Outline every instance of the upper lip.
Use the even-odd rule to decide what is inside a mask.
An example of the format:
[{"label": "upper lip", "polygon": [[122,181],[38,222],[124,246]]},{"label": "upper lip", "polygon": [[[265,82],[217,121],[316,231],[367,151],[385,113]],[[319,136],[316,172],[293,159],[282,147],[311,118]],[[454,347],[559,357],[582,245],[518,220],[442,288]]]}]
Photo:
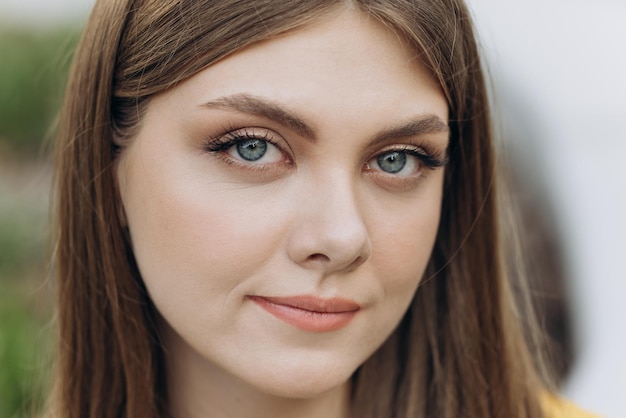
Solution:
[{"label": "upper lip", "polygon": [[281,297],[275,296],[252,296],[252,298],[260,298],[274,304],[292,307],[295,308],[312,312],[327,313],[339,313],[356,311],[360,309],[360,305],[353,300],[342,298],[322,298],[312,295],[298,295],[296,296]]}]

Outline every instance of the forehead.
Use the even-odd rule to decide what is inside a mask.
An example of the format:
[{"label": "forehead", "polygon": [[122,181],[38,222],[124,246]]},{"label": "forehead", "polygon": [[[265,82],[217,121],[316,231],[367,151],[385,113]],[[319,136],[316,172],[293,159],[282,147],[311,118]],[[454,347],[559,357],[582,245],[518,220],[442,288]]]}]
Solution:
[{"label": "forehead", "polygon": [[165,95],[184,105],[200,106],[215,99],[243,93],[260,97],[266,97],[312,119],[321,119],[334,126],[351,122],[363,125],[363,116],[368,114],[368,120],[388,121],[409,118],[417,114],[435,114],[447,122],[447,104],[438,83],[422,62],[417,52],[409,47],[397,34],[370,16],[357,10],[339,9],[306,25],[278,36],[255,44],[203,70]]}]

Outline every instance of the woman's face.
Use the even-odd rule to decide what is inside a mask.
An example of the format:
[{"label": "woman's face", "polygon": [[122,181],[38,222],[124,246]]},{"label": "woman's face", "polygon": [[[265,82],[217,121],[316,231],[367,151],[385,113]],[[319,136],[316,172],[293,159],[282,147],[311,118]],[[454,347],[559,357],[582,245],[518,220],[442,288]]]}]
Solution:
[{"label": "woman's face", "polygon": [[149,294],[162,318],[169,364],[209,380],[214,376],[270,394],[289,397],[311,397],[341,386],[393,331],[412,299],[428,261],[438,227],[448,135],[446,100],[438,85],[417,56],[377,22],[355,11],[346,11],[270,40],[254,45],[210,67],[151,101],[136,137],[123,152],[118,167],[118,179],[134,253]]}]

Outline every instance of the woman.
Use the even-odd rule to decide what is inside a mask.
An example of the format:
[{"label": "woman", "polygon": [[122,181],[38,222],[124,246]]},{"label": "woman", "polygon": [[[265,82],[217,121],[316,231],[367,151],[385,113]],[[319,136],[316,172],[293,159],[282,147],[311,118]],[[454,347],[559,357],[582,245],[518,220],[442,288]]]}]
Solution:
[{"label": "woman", "polygon": [[500,257],[493,154],[487,97],[467,8],[459,1],[208,1],[98,0],[78,47],[61,118],[57,147],[58,208],[59,354],[51,414],[66,417],[129,417],[264,416],[281,417],[541,417],[544,394],[520,328]]}]

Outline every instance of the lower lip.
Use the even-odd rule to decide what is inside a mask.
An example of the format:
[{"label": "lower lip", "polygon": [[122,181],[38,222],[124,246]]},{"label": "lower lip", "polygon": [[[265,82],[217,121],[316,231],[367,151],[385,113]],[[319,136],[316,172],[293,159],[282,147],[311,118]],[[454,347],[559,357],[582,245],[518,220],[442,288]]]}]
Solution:
[{"label": "lower lip", "polygon": [[273,303],[261,297],[253,297],[249,298],[269,313],[281,320],[302,330],[312,332],[328,332],[337,330],[342,328],[349,324],[356,314],[358,310],[343,312],[314,312],[290,306]]}]

